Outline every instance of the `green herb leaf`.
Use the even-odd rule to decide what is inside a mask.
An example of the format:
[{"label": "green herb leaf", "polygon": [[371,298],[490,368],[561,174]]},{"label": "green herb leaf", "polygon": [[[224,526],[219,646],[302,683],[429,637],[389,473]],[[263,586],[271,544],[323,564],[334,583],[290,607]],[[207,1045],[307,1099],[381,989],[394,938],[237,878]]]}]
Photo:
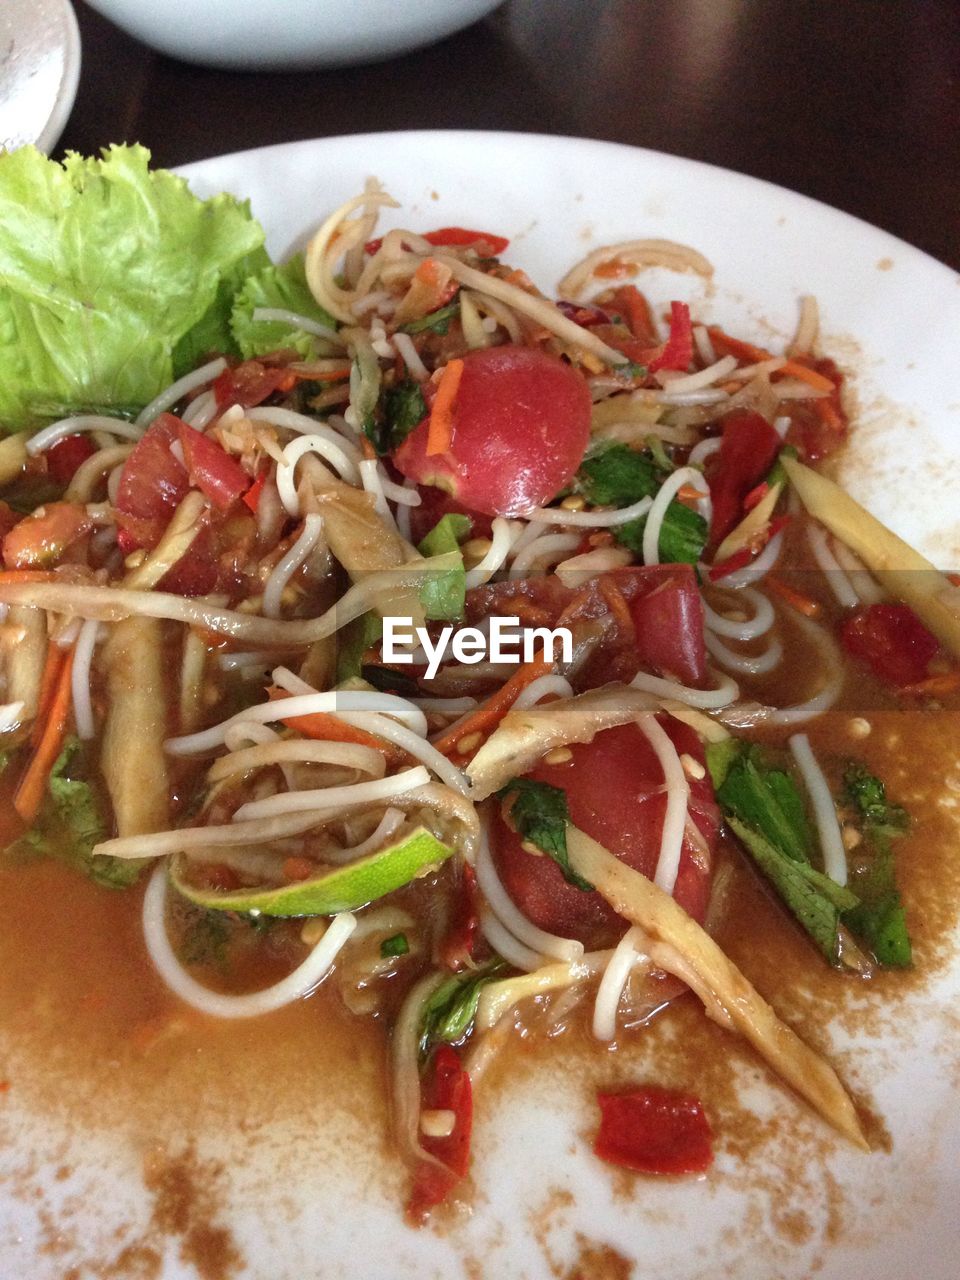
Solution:
[{"label": "green herb leaf", "polygon": [[912,963],[912,947],[904,910],[896,884],[895,859],[892,841],[908,829],[910,818],[902,807],[887,800],[884,783],[859,763],[851,762],[845,770],[842,800],[853,808],[859,817],[863,840],[852,860],[850,881],[862,903],[844,916],[847,926],[869,946],[879,963],[888,967],[906,968]]},{"label": "green herb leaf", "polygon": [[305,359],[314,356],[317,349],[317,338],[296,326],[276,321],[253,321],[253,311],[260,308],[283,309],[305,317],[335,331],[338,323],[315,300],[306,282],[303,254],[297,254],[281,266],[266,263],[254,274],[248,275],[234,298],[230,315],[230,328],[241,354],[247,359],[285,348],[296,349]]},{"label": "green herb leaf", "polygon": [[502,960],[497,959],[478,970],[463,972],[449,977],[437,987],[424,1006],[419,1044],[421,1055],[425,1056],[433,1045],[441,1042],[453,1044],[459,1042],[468,1034],[475,1018],[482,988],[502,972],[505,966]]},{"label": "green herb leaf", "polygon": [[371,610],[349,623],[337,633],[338,641],[336,671],[337,684],[341,684],[348,680],[362,676],[362,662],[364,655],[370,647],[378,642],[382,636],[382,617],[375,611]]},{"label": "green herb leaf", "polygon": [[35,827],[19,842],[35,853],[60,858],[76,867],[98,883],[110,888],[123,888],[135,883],[146,861],[139,859],[120,859],[105,855],[94,855],[91,850],[107,835],[107,827],[95,790],[82,776],[86,753],[79,738],[69,737],[52,769],[43,806]]},{"label": "green herb leaf", "polygon": [[226,968],[227,950],[231,931],[226,917],[220,912],[198,908],[190,910],[181,933],[178,953],[182,962],[187,966],[214,965],[222,969]]},{"label": "green herb leaf", "polygon": [[378,439],[372,440],[380,453],[387,453],[400,446],[410,433],[427,415],[428,410],[420,385],[412,379],[405,379],[386,391],[383,398],[383,420]]},{"label": "green herb leaf", "polygon": [[858,905],[856,897],[808,864],[788,857],[754,829],[732,815],[728,815],[728,824],[745,846],[760,869],[770,881],[785,904],[817,945],[829,963],[836,966],[840,957],[840,912]]},{"label": "green herb leaf", "polygon": [[511,779],[496,795],[502,799],[514,796],[509,812],[509,820],[521,838],[534,844],[557,863],[568,883],[585,892],[592,892],[594,886],[573,871],[570,865],[566,839],[566,828],[570,818],[565,791],[560,788],[531,779],[519,777]]},{"label": "green herb leaf", "polygon": [[460,311],[460,302],[456,298],[448,304],[424,316],[398,327],[399,331],[412,335],[424,332],[433,332],[442,336],[447,334],[451,320],[458,316]]},{"label": "green herb leaf", "polygon": [[402,956],[408,954],[410,949],[406,933],[400,932],[382,941],[380,948],[380,954],[382,958],[389,958]]},{"label": "green herb leaf", "polygon": [[707,753],[708,764],[712,772],[721,753],[717,753],[716,745],[722,746],[726,764],[725,775],[717,791],[717,798],[724,811],[759,833],[778,850],[794,861],[806,863],[810,862],[811,836],[801,793],[789,775],[768,765],[760,748],[732,740],[736,745],[736,755],[728,744],[710,744]]},{"label": "green herb leaf", "polygon": [[263,231],[245,204],[226,194],[203,202],[190,193],[184,180],[168,172],[148,170],[149,152],[141,146],[112,146],[95,159],[69,154],[60,165],[30,146],[0,153],[0,336],[4,354],[4,376],[0,384],[0,423],[19,430],[37,419],[37,404],[142,406],[174,379],[176,350],[198,345],[189,335],[200,326],[203,346],[230,346],[233,338],[224,323],[223,281],[233,285],[237,268],[262,251]]},{"label": "green herb leaf", "polygon": [[450,553],[457,553],[458,564],[450,569],[429,574],[421,586],[420,595],[426,618],[432,620],[445,620],[462,618],[465,610],[466,578],[460,547],[460,540],[468,535],[472,526],[469,517],[458,513],[447,513],[420,542],[418,549],[423,556],[432,557]]},{"label": "green herb leaf", "polygon": [[[673,467],[668,458],[664,468],[650,452],[639,452],[616,442],[593,451],[582,463],[576,482],[577,488],[591,504],[623,508],[647,496],[653,497]],[[707,523],[698,513],[674,499],[668,506],[661,529],[659,541],[660,559],[666,563],[697,563],[702,555],[708,536]],[[637,554],[641,554],[646,517],[641,517],[613,529],[616,540]]]}]

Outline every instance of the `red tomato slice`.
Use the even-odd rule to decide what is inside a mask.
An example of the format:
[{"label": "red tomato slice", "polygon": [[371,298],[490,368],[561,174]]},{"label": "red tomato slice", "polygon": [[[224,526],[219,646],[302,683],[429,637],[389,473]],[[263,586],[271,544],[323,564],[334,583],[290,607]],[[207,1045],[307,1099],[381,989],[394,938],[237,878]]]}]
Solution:
[{"label": "red tomato slice", "polygon": [[[692,565],[662,567],[661,580],[649,590],[638,592],[632,601],[630,607],[637,634],[638,651],[642,664],[662,674],[672,674],[688,685],[701,685],[706,678],[706,656],[703,606]],[[649,581],[652,576],[648,568],[629,572],[642,574]]]},{"label": "red tomato slice", "polygon": [[260,404],[276,391],[292,385],[292,374],[283,367],[268,366],[257,360],[249,360],[235,367],[224,370],[212,384],[218,408],[223,410],[237,403],[244,407],[254,407]]},{"label": "red tomato slice", "polygon": [[920,683],[927,676],[929,663],[939,650],[939,642],[906,604],[879,603],[859,611],[842,624],[841,639],[848,652],[865,661],[880,679],[897,687]]},{"label": "red tomato slice", "polygon": [[707,475],[713,507],[713,513],[710,537],[714,548],[738,524],[743,514],[744,499],[769,472],[778,455],[782,442],[774,428],[759,414],[750,410],[738,409],[724,416],[721,446],[708,468]]},{"label": "red tomato slice", "polygon": [[448,453],[427,456],[428,420],[420,423],[398,449],[393,460],[402,474],[422,484],[435,484],[448,490],[466,507],[490,515],[519,516],[552,499],[573,477],[584,455],[590,432],[591,396],[584,377],[570,365],[537,349],[507,345],[466,353],[455,403],[452,440]]},{"label": "red tomato slice", "polygon": [[[629,724],[602,731],[589,744],[570,744],[571,761],[553,766],[541,761],[527,776],[564,789],[572,822],[633,868],[651,878],[657,865],[666,803],[662,769],[649,742],[636,725]],[[624,922],[597,892],[587,893],[569,884],[552,858],[526,852],[517,834],[498,816],[493,826],[492,849],[497,870],[511,898],[531,921],[550,932],[580,939],[592,947],[606,945],[623,932]],[[690,812],[706,846],[702,851],[685,838],[674,897],[698,922],[704,920],[708,898],[712,857],[719,819],[709,776],[691,782]],[[678,750],[703,763],[703,753],[698,736],[687,726],[666,716],[663,725]]]},{"label": "red tomato slice", "polygon": [[251,478],[243,469],[217,442],[182,421],[179,427],[179,435],[189,479],[219,510],[225,511],[251,487]]},{"label": "red tomato slice", "polygon": [[150,541],[134,541],[133,546],[153,547],[176,508],[186,495],[190,486],[186,469],[171,451],[171,444],[179,439],[181,420],[173,415],[165,413],[158,416],[127,459],[122,471],[116,504],[117,510],[140,521],[153,521],[151,526],[134,527],[132,521],[127,530],[130,539],[137,539],[151,529]]},{"label": "red tomato slice", "polygon": [[699,1099],[691,1095],[647,1085],[623,1094],[598,1093],[597,1098],[601,1111],[601,1122],[594,1148],[595,1153],[604,1161],[642,1173],[662,1175],[685,1175],[705,1172],[713,1162],[712,1131]]},{"label": "red tomato slice", "polygon": [[421,1223],[428,1210],[442,1202],[453,1188],[467,1173],[469,1166],[472,1123],[472,1094],[470,1076],[463,1070],[458,1053],[450,1045],[440,1045],[435,1051],[421,1085],[421,1105],[423,1109],[452,1111],[455,1119],[452,1134],[443,1138],[420,1135],[421,1147],[445,1167],[423,1162],[418,1166],[406,1214],[413,1223]]},{"label": "red tomato slice", "polygon": [[76,503],[56,502],[45,504],[32,514],[18,521],[3,538],[2,548],[3,562],[8,569],[47,568],[57,563],[71,544],[91,529],[93,523],[84,506]]},{"label": "red tomato slice", "polygon": [[66,487],[82,463],[92,456],[96,450],[94,445],[86,434],[74,434],[63,438],[45,452],[48,473],[57,484]]}]

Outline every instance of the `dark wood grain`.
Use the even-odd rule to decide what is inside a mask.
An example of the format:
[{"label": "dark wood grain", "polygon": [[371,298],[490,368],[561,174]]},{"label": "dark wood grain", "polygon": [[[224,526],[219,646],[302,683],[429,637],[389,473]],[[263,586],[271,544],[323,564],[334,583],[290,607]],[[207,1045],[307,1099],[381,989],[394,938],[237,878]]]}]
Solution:
[{"label": "dark wood grain", "polygon": [[198,68],[152,53],[77,1],[84,53],[80,91],[60,147],[90,152],[111,141],[143,141],[160,165],[176,165],[227,151],[298,139],[387,129],[428,128],[504,129],[602,138],[692,157],[780,183],[867,219],[960,269],[960,4],[943,0],[511,0],[483,21],[429,48],[389,62],[340,70],[282,74],[231,73]]}]

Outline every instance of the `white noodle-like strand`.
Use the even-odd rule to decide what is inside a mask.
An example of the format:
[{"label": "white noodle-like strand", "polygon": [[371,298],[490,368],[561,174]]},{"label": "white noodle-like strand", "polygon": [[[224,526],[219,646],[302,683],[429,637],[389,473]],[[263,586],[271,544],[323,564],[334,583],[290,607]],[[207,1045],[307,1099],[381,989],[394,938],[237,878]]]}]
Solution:
[{"label": "white noodle-like strand", "polygon": [[675,746],[663,728],[651,714],[641,714],[635,722],[652,747],[663,771],[667,798],[661,837],[659,856],[653,880],[666,893],[672,896],[680,864],[690,791],[688,780]]},{"label": "white noodle-like strand", "polygon": [[816,759],[807,736],[801,733],[792,735],[787,741],[812,803],[826,875],[843,887],[848,881],[848,866],[836,809],[828,783]]},{"label": "white noodle-like strand", "polygon": [[295,516],[299,515],[299,499],[296,489],[295,476],[297,463],[308,453],[315,453],[332,465],[344,480],[351,484],[359,483],[360,475],[358,467],[349,456],[344,446],[346,442],[335,443],[322,434],[303,435],[289,444],[282,450],[282,458],[277,467],[276,483],[282,504],[288,515]]},{"label": "white noodle-like strand", "polygon": [[534,706],[544,698],[553,695],[563,699],[573,697],[573,689],[567,678],[553,674],[547,674],[536,679],[524,688],[514,701],[512,711],[521,710]]},{"label": "white noodle-like strand", "polygon": [[342,346],[343,341],[334,329],[299,313],[281,308],[259,307],[253,309],[252,320],[256,322],[277,323],[290,326],[313,336],[319,337]]},{"label": "white noodle-like strand", "polygon": [[548,962],[546,958],[519,941],[512,933],[503,926],[490,910],[481,907],[479,914],[479,922],[481,931],[493,950],[514,967],[526,972],[531,972],[542,967]]},{"label": "white noodle-like strand", "polygon": [[466,573],[466,589],[470,590],[487,582],[504,564],[518,536],[519,525],[497,516],[492,522],[491,529],[492,535],[490,548],[479,562]]},{"label": "white noodle-like strand", "polygon": [[778,666],[783,656],[783,647],[778,637],[772,637],[766,649],[758,655],[737,654],[721,641],[707,628],[704,635],[706,648],[714,660],[726,669],[740,674],[757,675],[766,674]]},{"label": "white noodle-like strand", "polygon": [[312,513],[305,516],[303,528],[298,538],[272,570],[264,585],[262,597],[262,613],[268,617],[280,617],[283,593],[290,580],[306,561],[319,543],[323,530],[323,519],[320,515]]},{"label": "white noodle-like strand", "polygon": [[340,786],[289,792],[267,797],[261,800],[249,801],[239,807],[233,815],[235,821],[242,822],[301,812],[315,812],[319,814],[381,801],[428,784],[431,779],[425,767],[416,766],[382,779]]},{"label": "white noodle-like strand", "polygon": [[227,1019],[251,1018],[264,1015],[296,1001],[312,992],[329,970],[340,950],[356,927],[356,917],[348,911],[334,917],[321,939],[302,963],[288,976],[271,987],[245,995],[233,996],[211,991],[195,980],[183,967],[173,950],[166,931],[167,869],[165,863],[159,863],[153,873],[144,898],[142,921],[147,951],[158,974],[170,990],[188,1005],[209,1016]]},{"label": "white noodle-like strand", "polygon": [[662,525],[668,509],[679,490],[685,485],[692,485],[698,489],[704,482],[701,473],[692,467],[687,466],[676,469],[662,484],[651,505],[644,529],[642,547],[644,563],[650,566],[659,564],[659,542]]},{"label": "white noodle-like strand", "polygon": [[35,456],[48,449],[61,440],[72,435],[93,432],[104,432],[129,440],[138,441],[144,433],[143,427],[121,420],[102,415],[81,415],[63,419],[40,430],[26,442],[26,451],[31,456]]},{"label": "white noodle-like strand", "polygon": [[492,913],[503,927],[519,942],[528,947],[531,951],[556,960],[573,961],[582,957],[584,950],[582,942],[553,934],[538,927],[523,914],[513,901],[501,881],[494,865],[487,831],[482,823],[481,838],[476,852],[475,868],[478,885]]},{"label": "white noodle-like strand", "polygon": [[634,968],[641,964],[649,963],[649,959],[641,950],[645,940],[644,932],[637,926],[631,926],[619,942],[605,968],[596,993],[592,1023],[593,1036],[604,1043],[610,1043],[615,1039],[617,1013],[625,986]]},{"label": "white noodle-like strand", "polygon": [[[618,526],[647,514],[652,505],[653,499],[645,496],[629,506],[610,511],[569,511],[562,508],[542,508],[531,511],[524,518],[533,524],[552,524],[577,528],[601,528]],[[702,480],[698,473],[697,479]]]},{"label": "white noodle-like strand", "polygon": [[728,675],[712,671],[716,683],[714,688],[706,690],[694,689],[647,673],[641,672],[630,681],[630,687],[650,693],[657,697],[675,700],[700,709],[715,709],[729,706],[739,695],[739,687]]},{"label": "white noodle-like strand", "polygon": [[136,420],[136,425],[140,427],[148,426],[159,414],[167,410],[186,395],[212,381],[227,368],[227,361],[220,356],[179,379],[163,390],[141,411]]},{"label": "white noodle-like strand", "polygon": [[740,589],[739,598],[750,602],[754,609],[753,617],[743,620],[730,618],[715,611],[703,600],[703,605],[706,625],[711,631],[729,638],[744,641],[755,639],[767,633],[775,621],[775,610],[769,599],[754,589],[745,587]]},{"label": "white noodle-like strand", "polygon": [[92,660],[101,625],[98,621],[89,620],[81,624],[74,652],[74,662],[71,675],[72,699],[77,736],[83,740],[91,740],[95,735],[96,729],[90,690]]},{"label": "white noodle-like strand", "polygon": [[829,588],[840,606],[845,609],[856,609],[861,603],[860,597],[833,552],[829,544],[826,530],[818,524],[810,523],[807,528],[807,538],[815,559],[823,572]]}]

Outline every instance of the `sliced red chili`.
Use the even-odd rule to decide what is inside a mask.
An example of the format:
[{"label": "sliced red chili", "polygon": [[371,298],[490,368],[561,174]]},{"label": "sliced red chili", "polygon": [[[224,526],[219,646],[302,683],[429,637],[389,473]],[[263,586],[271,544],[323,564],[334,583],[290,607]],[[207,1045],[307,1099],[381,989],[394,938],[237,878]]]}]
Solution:
[{"label": "sliced red chili", "polygon": [[598,1092],[597,1098],[601,1111],[601,1121],[594,1148],[595,1154],[607,1162],[642,1173],[661,1175],[686,1175],[704,1172],[713,1162],[711,1127],[699,1099],[692,1095],[652,1086],[647,1086],[619,1094]]},{"label": "sliced red chili", "polygon": [[433,1054],[421,1084],[421,1104],[423,1110],[449,1111],[453,1113],[453,1129],[447,1137],[420,1136],[420,1145],[438,1163],[422,1161],[415,1172],[411,1195],[407,1205],[407,1217],[415,1224],[421,1223],[429,1210],[442,1202],[454,1187],[467,1173],[469,1166],[472,1123],[472,1090],[469,1076],[462,1066],[458,1052],[449,1045],[440,1045]]}]

